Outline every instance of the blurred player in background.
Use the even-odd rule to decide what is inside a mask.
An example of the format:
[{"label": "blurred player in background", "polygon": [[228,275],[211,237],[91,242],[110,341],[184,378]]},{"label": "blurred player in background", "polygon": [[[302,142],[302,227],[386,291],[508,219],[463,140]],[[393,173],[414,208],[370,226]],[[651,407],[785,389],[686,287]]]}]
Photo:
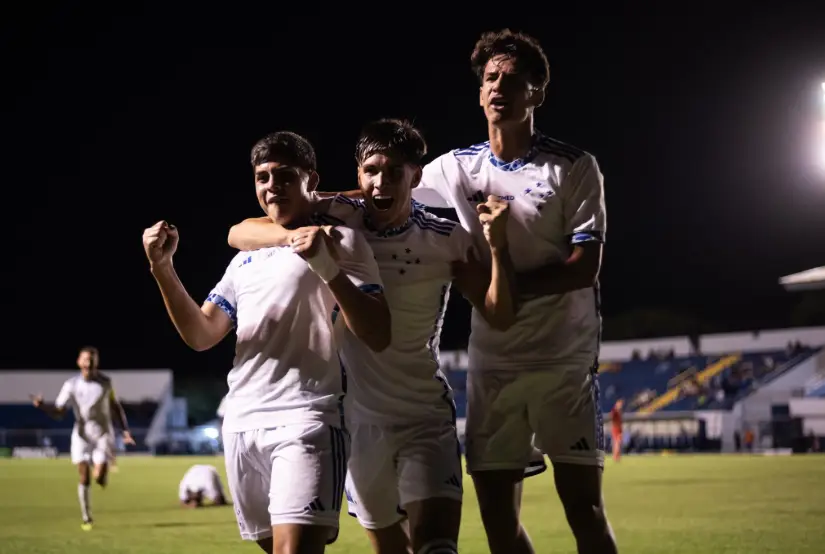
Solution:
[{"label": "blurred player in background", "polygon": [[[493,275],[477,261],[470,235],[456,223],[429,214],[411,201],[412,190],[419,183],[426,144],[419,131],[407,122],[389,119],[366,124],[356,147],[359,182],[364,201],[338,196],[318,204],[325,214],[363,232],[376,257],[392,317],[392,344],[377,354],[346,330],[338,344],[350,385],[346,401],[346,423],[353,439],[346,490],[350,511],[366,529],[376,554],[390,554],[411,551],[424,554],[456,553],[462,501],[462,473],[452,392],[439,366],[439,338],[452,281],[494,328],[506,329],[515,317],[508,276],[511,272],[505,232],[508,204],[493,199],[479,206],[480,217],[485,221]],[[243,251],[289,244],[292,232],[264,217],[237,224],[230,232],[229,243]],[[401,523],[407,516],[411,537]]]},{"label": "blurred player in background", "polygon": [[469,349],[467,440],[467,467],[473,478],[492,554],[517,554],[534,551],[519,519],[521,482],[533,453],[531,439],[553,462],[556,488],[581,554],[612,554],[617,550],[602,500],[603,432],[596,373],[601,329],[598,281],[606,223],[602,176],[594,156],[534,130],[534,110],[543,103],[549,76],[549,64],[539,44],[527,35],[506,31],[482,34],[471,56],[471,66],[480,81],[479,101],[488,122],[489,141],[443,155],[424,167],[421,185],[413,196],[424,204],[454,208],[462,224],[481,246],[484,237],[476,209],[490,194],[511,201],[507,231],[521,302],[516,323],[506,333],[495,330],[474,309]]},{"label": "blurred player in background", "polygon": [[[337,535],[349,446],[341,415],[345,381],[333,338],[334,319],[375,350],[384,350],[391,340],[391,321],[373,253],[362,235],[347,228],[336,229],[329,241],[325,233],[308,231],[295,234],[288,248],[268,248],[236,255],[201,307],[190,297],[175,273],[173,258],[179,239],[178,230],[162,221],[144,231],[143,246],[170,317],[186,344],[201,352],[219,343],[234,328],[237,336],[235,361],[228,377],[229,389],[222,429],[227,477],[242,538],[255,541],[268,553],[321,553]],[[286,131],[267,135],[254,146],[251,155],[257,198],[262,209],[273,221],[294,229],[313,222],[315,191],[318,181],[314,149],[304,138]]]},{"label": "blurred player in background", "polygon": [[46,405],[41,394],[32,397],[33,405],[56,419],[62,418],[68,408],[72,409],[75,419],[71,440],[71,461],[77,466],[79,475],[78,494],[81,510],[83,530],[92,530],[93,520],[90,505],[89,487],[92,475],[101,488],[107,485],[108,464],[113,456],[114,443],[113,414],[118,420],[124,444],[129,445],[136,444],[130,433],[124,411],[116,396],[110,378],[98,371],[99,353],[95,347],[88,346],[81,349],[77,359],[80,375],[71,378],[65,382],[59,393],[54,405]]},{"label": "blurred player in background", "polygon": [[191,466],[187,471],[179,484],[179,498],[181,505],[190,508],[199,508],[205,506],[222,506],[228,504],[224,494],[223,488],[218,471],[214,466],[201,464]]},{"label": "blurred player in background", "polygon": [[623,445],[623,422],[622,420],[623,400],[619,398],[616,402],[610,413],[611,421],[613,458],[617,463],[620,459]]}]

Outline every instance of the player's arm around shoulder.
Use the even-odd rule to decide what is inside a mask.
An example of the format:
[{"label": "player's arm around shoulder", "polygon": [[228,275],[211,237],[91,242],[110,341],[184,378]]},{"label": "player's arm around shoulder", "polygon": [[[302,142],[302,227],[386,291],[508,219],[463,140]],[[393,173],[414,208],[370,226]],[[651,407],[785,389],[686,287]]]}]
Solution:
[{"label": "player's arm around shoulder", "polygon": [[515,322],[517,309],[514,271],[509,253],[506,232],[506,227],[509,211],[509,204],[491,196],[487,202],[478,206],[479,216],[490,251],[491,265],[489,269],[478,260],[471,245],[471,237],[463,228],[457,227],[453,232],[456,236],[456,243],[461,252],[466,252],[465,256],[453,263],[453,282],[462,294],[482,316],[493,329],[506,332]]},{"label": "player's arm around shoulder", "polygon": [[435,208],[456,208],[453,201],[458,191],[462,188],[460,167],[453,153],[447,153],[433,160],[424,166],[420,182],[413,190],[413,198],[418,202],[424,205]]},{"label": "player's arm around shoulder", "polygon": [[231,292],[231,265],[221,282],[222,294],[211,293],[209,299],[201,307],[193,300],[181,282],[174,267],[173,258],[179,239],[178,229],[162,220],[144,231],[143,240],[144,249],[150,265],[150,271],[160,290],[168,314],[180,336],[188,346],[197,351],[203,351],[213,347],[224,338],[235,324],[231,315],[234,311],[234,305],[226,297],[234,298]]},{"label": "player's arm around shoulder", "polygon": [[[249,218],[231,227],[228,234],[227,241],[230,247],[243,251],[251,251],[263,248],[287,246],[289,245],[296,230],[289,230],[273,221],[267,216]],[[324,214],[333,202],[333,198],[324,198],[316,203],[315,210]]]},{"label": "player's arm around shoulder", "polygon": [[325,228],[331,253],[338,266],[339,270],[335,277],[328,281],[328,285],[336,299],[349,329],[373,351],[380,352],[387,348],[392,340],[390,311],[383,292],[383,284],[372,249],[362,233],[349,227],[336,226]]}]

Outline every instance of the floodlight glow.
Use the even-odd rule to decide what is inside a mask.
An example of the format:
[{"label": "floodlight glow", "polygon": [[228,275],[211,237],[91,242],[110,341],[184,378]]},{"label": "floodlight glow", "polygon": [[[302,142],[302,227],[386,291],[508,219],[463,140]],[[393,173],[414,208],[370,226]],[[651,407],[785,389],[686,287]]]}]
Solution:
[{"label": "floodlight glow", "polygon": [[205,436],[210,439],[217,439],[220,435],[219,431],[215,428],[210,427],[208,428],[204,428],[203,431],[204,436]]}]

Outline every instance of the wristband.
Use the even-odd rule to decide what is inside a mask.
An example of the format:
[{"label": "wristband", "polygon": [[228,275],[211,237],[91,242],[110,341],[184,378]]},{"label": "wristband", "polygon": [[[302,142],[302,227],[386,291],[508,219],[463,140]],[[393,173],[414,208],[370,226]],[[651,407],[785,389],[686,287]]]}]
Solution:
[{"label": "wristband", "polygon": [[311,270],[315,273],[327,284],[338,275],[340,269],[331,256],[326,246],[325,241],[321,241],[321,243],[318,247],[318,251],[311,257],[306,260]]}]

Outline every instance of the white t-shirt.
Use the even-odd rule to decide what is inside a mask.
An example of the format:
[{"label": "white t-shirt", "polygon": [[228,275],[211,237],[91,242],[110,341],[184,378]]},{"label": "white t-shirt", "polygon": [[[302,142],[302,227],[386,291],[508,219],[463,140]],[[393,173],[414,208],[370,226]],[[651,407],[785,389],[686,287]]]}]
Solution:
[{"label": "white t-shirt", "polygon": [[[286,247],[273,247],[237,254],[223,276],[207,298],[226,312],[236,324],[236,352],[233,368],[229,371],[223,430],[233,432],[270,428],[293,423],[320,422],[336,425],[341,423],[341,403],[344,392],[344,378],[333,337],[333,312],[337,310],[336,302],[327,285],[309,269],[306,261]],[[339,258],[338,265],[354,284],[367,291],[381,291],[382,284],[372,251],[363,236],[354,230],[343,227],[339,229],[342,239],[335,249]],[[340,325],[345,325],[343,318],[338,318]]]},{"label": "white t-shirt", "polygon": [[[553,262],[563,262],[572,253],[572,245],[592,241],[604,242],[606,223],[603,177],[593,156],[576,148],[537,133],[530,153],[524,158],[505,163],[493,155],[487,142],[444,154],[427,165],[423,171],[422,184],[412,192],[416,200],[429,205],[454,208],[462,224],[472,235],[484,260],[489,262],[489,249],[481,248],[484,238],[475,207],[490,195],[496,195],[510,202],[510,215],[507,230],[510,254],[517,273],[532,270]],[[542,296],[522,303],[515,325],[505,332],[495,331],[474,310],[469,348],[469,370],[533,370],[572,364],[592,365],[598,354],[601,324],[598,287],[556,295]]]},{"label": "white t-shirt", "polygon": [[197,492],[201,491],[205,499],[213,502],[223,495],[223,491],[220,477],[216,468],[210,465],[202,465],[194,465],[187,470],[179,484],[179,500],[184,501],[188,500],[187,491]]},{"label": "white t-shirt", "polygon": [[327,215],[348,226],[362,230],[374,253],[381,275],[385,297],[392,313],[392,344],[380,353],[373,352],[343,326],[336,329],[340,354],[348,375],[348,390],[345,402],[347,422],[381,424],[403,424],[428,418],[441,419],[454,416],[452,393],[445,377],[439,369],[439,340],[452,280],[451,261],[466,261],[468,251],[473,247],[470,235],[454,222],[439,218],[423,210],[423,206],[412,204],[409,220],[399,228],[377,232],[371,225],[363,202],[338,195],[330,204]]},{"label": "white t-shirt", "polygon": [[84,379],[81,374],[67,380],[62,387],[55,402],[55,406],[60,409],[71,407],[75,416],[74,434],[87,441],[94,441],[106,434],[112,433],[112,420],[110,402],[114,395],[110,378],[103,374],[98,372],[89,380]]}]

